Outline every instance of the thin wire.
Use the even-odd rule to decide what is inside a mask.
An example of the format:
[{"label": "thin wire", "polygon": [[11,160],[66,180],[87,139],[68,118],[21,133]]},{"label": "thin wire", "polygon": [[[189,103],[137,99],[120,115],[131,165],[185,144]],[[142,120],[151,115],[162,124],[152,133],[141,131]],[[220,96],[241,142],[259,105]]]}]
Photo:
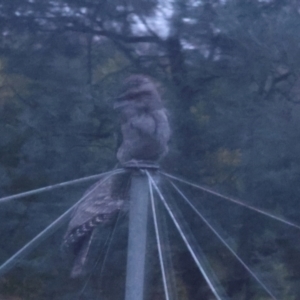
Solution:
[{"label": "thin wire", "polygon": [[84,284],[84,285],[78,295],[77,299],[81,298],[80,297],[84,292],[84,291],[86,288],[90,280],[95,268],[96,268],[100,260],[102,254],[106,246],[106,245],[111,237],[111,232],[110,232],[106,239],[104,244],[100,252],[99,253],[98,257],[95,264],[90,272],[90,273]]},{"label": "thin wire", "polygon": [[206,273],[197,256],[182,230],[182,229],[175,217],[169,206],[160,191],[156,184],[152,178],[147,171],[146,171],[148,178],[150,178],[151,183],[154,187],[164,205],[168,212],[177,229],[190,253],[208,285],[215,296],[218,300],[222,300],[221,296],[218,293],[214,285],[211,281],[209,277]]},{"label": "thin wire", "polygon": [[244,207],[261,214],[283,223],[290,226],[300,229],[300,225],[298,225],[292,222],[279,217],[265,211],[261,209],[254,207],[234,198],[223,195],[217,192],[199,185],[177,177],[166,173],[164,172],[159,172],[162,174],[167,177],[189,185],[219,197]]},{"label": "thin wire", "polygon": [[[167,223],[166,217],[169,217],[164,213],[163,215],[159,214],[158,217],[159,230],[160,230],[164,246],[164,253],[166,253],[165,258],[165,264],[166,268],[168,271],[167,275],[168,275],[167,279],[168,278],[170,298],[174,300],[178,300],[178,291],[176,287],[177,286],[176,279],[176,273],[174,268],[174,264],[171,251],[170,238],[170,232],[169,231],[170,229]],[[156,204],[157,210],[158,211],[160,211],[158,206]]]},{"label": "thin wire", "polygon": [[100,283],[102,281],[103,273],[105,265],[108,255],[113,239],[116,231],[117,225],[117,224],[119,221],[120,217],[120,213],[119,212],[115,225],[114,230],[112,234],[111,239],[110,238],[109,242],[105,255],[102,265],[100,272],[100,281],[99,279]]},{"label": "thin wire", "polygon": [[215,229],[207,220],[197,209],[190,201],[179,189],[174,183],[170,181],[170,182],[173,187],[182,197],[186,202],[201,219],[219,239],[223,244],[233,255],[243,266],[252,276],[271,297],[271,298],[275,300],[277,299],[267,287],[258,277],[246,264],[238,255],[229,245]]},{"label": "thin wire", "polygon": [[[106,239],[104,244],[100,252],[94,266],[93,267],[82,289],[79,294],[77,300],[84,292],[84,291],[88,284],[91,278],[91,277],[100,261],[102,254],[108,243],[109,241],[109,245],[106,251],[106,253],[107,253],[116,230],[117,224],[119,220],[120,214],[120,212],[119,211],[117,218],[117,219],[113,227],[113,228]],[[101,269],[100,276],[101,276],[102,271],[102,267]],[[105,262],[106,255],[105,253],[105,257],[104,260]],[[104,262],[103,263],[104,265]]]},{"label": "thin wire", "polygon": [[148,178],[148,182],[149,186],[151,203],[153,216],[154,223],[156,236],[160,264],[163,280],[164,289],[165,295],[166,300],[168,300],[170,299],[169,292],[168,283],[167,283],[165,267],[164,263],[162,250],[161,245],[161,239],[158,227],[157,217],[155,205],[154,200],[152,186],[149,177],[150,176],[148,172],[147,171]]},{"label": "thin wire", "polygon": [[[86,199],[98,186],[98,184],[92,189],[70,208],[41,232],[12,256],[5,262],[0,266],[0,276],[4,275],[7,272],[14,266],[16,262],[28,254],[38,246],[38,245],[52,234],[66,222],[72,214],[74,210],[78,205],[80,203]],[[100,182],[101,184],[115,174],[120,173],[119,172],[110,172],[110,175],[106,177],[103,181]]]},{"label": "thin wire", "polygon": [[115,170],[85,177],[73,180],[60,183],[40,188],[20,193],[13,195],[0,198],[0,203],[5,202],[32,195],[49,191],[71,185],[100,178],[103,176],[108,175],[112,172],[121,171],[123,170],[121,169],[117,169]]}]

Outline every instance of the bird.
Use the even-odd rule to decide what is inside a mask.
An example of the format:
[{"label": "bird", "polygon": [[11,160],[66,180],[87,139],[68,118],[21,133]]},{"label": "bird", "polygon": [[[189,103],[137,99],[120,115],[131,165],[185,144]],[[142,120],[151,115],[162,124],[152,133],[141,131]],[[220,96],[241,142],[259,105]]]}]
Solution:
[{"label": "bird", "polygon": [[[120,92],[114,103],[114,108],[119,114],[119,118],[122,136],[122,142],[117,152],[117,158],[121,166],[125,166],[131,163],[138,164],[141,162],[152,163],[156,163],[168,153],[168,144],[171,133],[166,109],[163,106],[162,101],[157,88],[154,82],[150,77],[140,74],[134,74],[126,78],[123,84]],[[129,200],[129,189],[131,176],[131,172],[128,168],[122,173],[118,173],[105,179],[101,179],[87,190],[83,196],[83,200],[77,206],[72,216],[63,240],[64,248],[72,249],[75,257],[71,273],[71,277],[76,278],[84,275],[90,247],[93,239],[93,235],[97,226],[109,224],[113,222],[120,211],[127,211]]]},{"label": "bird", "polygon": [[117,158],[122,165],[132,160],[156,162],[168,153],[168,144],[171,133],[166,110],[163,106],[161,98],[154,83],[150,78],[143,75],[132,75],[127,78],[123,85],[123,91],[115,103],[114,108],[120,112],[120,119],[123,141],[117,153]]}]

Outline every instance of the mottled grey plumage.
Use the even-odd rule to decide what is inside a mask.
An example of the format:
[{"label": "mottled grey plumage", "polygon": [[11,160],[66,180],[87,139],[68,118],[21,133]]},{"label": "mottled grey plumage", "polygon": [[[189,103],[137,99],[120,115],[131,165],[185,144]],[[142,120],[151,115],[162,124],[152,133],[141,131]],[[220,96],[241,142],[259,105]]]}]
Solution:
[{"label": "mottled grey plumage", "polygon": [[[122,92],[115,103],[115,107],[120,113],[120,118],[123,141],[117,153],[117,158],[122,165],[132,161],[138,161],[155,162],[168,152],[168,148],[167,144],[170,137],[170,130],[166,113],[162,105],[161,99],[154,84],[148,77],[141,75],[132,75],[124,83]],[[130,171],[123,173],[114,175],[110,178],[101,180],[87,190],[83,197],[87,197],[78,206],[73,215],[64,238],[64,245],[69,248],[72,248],[76,256],[71,275],[73,278],[81,275],[88,256],[89,249],[91,244],[93,231],[100,224],[104,224],[109,223],[120,210],[124,210],[125,204],[128,200],[129,187],[130,181]]]},{"label": "mottled grey plumage", "polygon": [[121,115],[121,126],[123,141],[117,153],[117,157],[121,164],[123,164],[131,160],[156,161],[166,154],[168,150],[167,144],[170,137],[170,129],[166,112],[162,105],[162,101],[155,85],[148,77],[141,75],[132,75],[126,80],[123,88],[123,92],[119,97],[114,107],[119,110]]},{"label": "mottled grey plumage", "polygon": [[73,268],[71,274],[72,277],[76,277],[82,275],[82,271],[86,261],[90,245],[92,233],[96,226],[100,224],[105,224],[110,223],[121,209],[124,209],[124,204],[128,199],[128,189],[130,181],[130,176],[129,172],[124,172],[126,173],[116,174],[104,179],[102,179],[88,189],[83,196],[85,199],[77,207],[73,214],[66,233],[64,237],[64,246],[67,248],[71,248],[76,256]]}]

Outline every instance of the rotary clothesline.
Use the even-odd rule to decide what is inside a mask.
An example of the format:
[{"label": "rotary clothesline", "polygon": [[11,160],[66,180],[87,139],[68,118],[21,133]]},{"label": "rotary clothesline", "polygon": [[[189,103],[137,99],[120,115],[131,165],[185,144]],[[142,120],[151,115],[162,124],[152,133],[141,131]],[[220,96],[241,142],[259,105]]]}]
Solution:
[{"label": "rotary clothesline", "polygon": [[[153,217],[159,257],[166,300],[171,300],[170,289],[167,277],[167,271],[164,262],[164,255],[161,245],[161,238],[159,230],[157,215],[152,187],[154,188],[172,220],[186,246],[207,283],[216,298],[222,300],[228,298],[212,272],[205,267],[205,257],[201,257],[201,251],[195,249],[195,244],[191,243],[190,236],[183,229],[178,218],[178,214],[170,206],[163,196],[160,190],[147,170],[146,172],[150,194],[150,200]],[[259,284],[272,299],[277,299],[270,290],[261,280],[246,264],[233,250],[217,231],[210,224],[182,192],[171,180],[175,180],[194,187],[221,198],[234,203],[295,228],[300,229],[300,226],[287,220],[276,216],[261,209],[251,206],[244,202],[221,194],[212,190],[170,174],[159,172],[164,176],[168,178],[173,187],[196,213],[198,216],[218,238],[222,243],[244,267],[247,271]],[[98,186],[96,186],[51,224],[10,258],[0,266],[0,276],[7,272],[22,258],[28,254],[66,222],[78,204],[85,200]],[[116,170],[73,180],[26,192],[6,197],[0,198],[0,203],[5,202],[27,196],[40,193],[62,187],[100,178],[107,175],[106,180],[112,176],[124,172],[121,168]],[[134,299],[143,299],[141,295]],[[139,293],[143,294],[143,288]]]}]

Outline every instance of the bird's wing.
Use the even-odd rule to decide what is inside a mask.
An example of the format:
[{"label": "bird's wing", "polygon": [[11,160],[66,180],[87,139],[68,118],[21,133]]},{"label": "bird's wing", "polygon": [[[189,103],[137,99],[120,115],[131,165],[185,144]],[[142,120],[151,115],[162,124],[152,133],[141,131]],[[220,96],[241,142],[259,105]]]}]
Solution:
[{"label": "bird's wing", "polygon": [[120,174],[117,174],[106,179],[102,179],[88,189],[83,196],[87,198],[78,205],[69,223],[67,231],[64,238],[64,242],[66,245],[71,244],[75,244],[85,236],[91,232],[95,226],[96,226],[100,223],[108,223],[116,213],[124,206],[124,202],[128,199],[128,188],[130,177],[129,173],[124,173]]}]

